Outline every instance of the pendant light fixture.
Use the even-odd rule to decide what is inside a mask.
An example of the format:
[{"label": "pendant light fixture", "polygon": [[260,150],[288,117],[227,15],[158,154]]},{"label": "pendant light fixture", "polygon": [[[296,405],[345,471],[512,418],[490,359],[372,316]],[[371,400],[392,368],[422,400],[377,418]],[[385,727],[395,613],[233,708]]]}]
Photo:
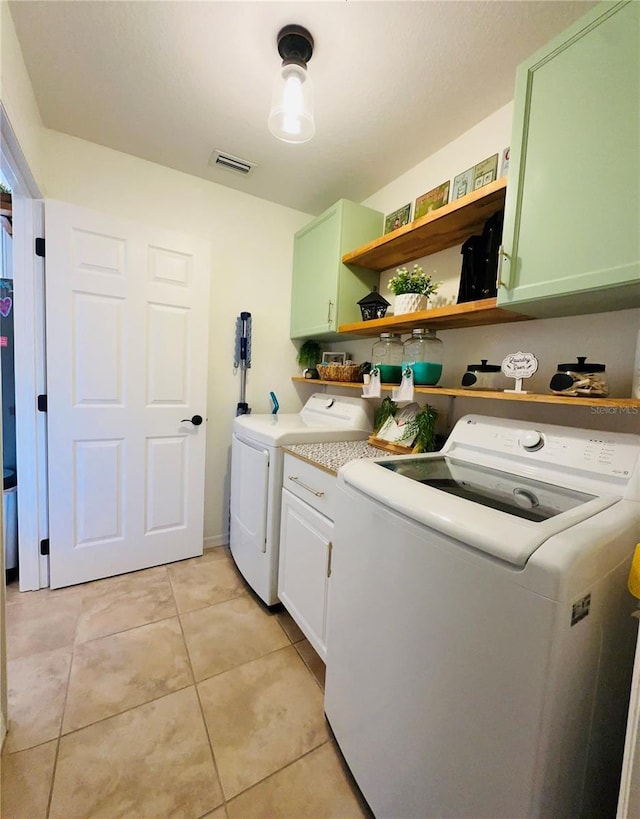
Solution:
[{"label": "pendant light fixture", "polygon": [[274,83],[271,108],[268,120],[268,128],[274,136],[283,141],[290,143],[303,143],[311,139],[316,131],[313,114],[313,94],[312,83],[307,71],[307,65],[313,53],[313,38],[305,28],[297,25],[289,25],[280,30],[277,37],[278,52],[282,58],[282,64]]}]

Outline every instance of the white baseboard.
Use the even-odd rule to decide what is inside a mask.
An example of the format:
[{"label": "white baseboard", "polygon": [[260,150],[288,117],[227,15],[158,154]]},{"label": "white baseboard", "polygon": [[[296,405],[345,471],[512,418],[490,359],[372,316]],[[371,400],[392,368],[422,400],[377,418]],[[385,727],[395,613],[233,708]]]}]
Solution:
[{"label": "white baseboard", "polygon": [[216,547],[229,545],[228,544],[229,541],[228,534],[224,533],[219,535],[207,537],[204,538],[203,546],[205,550]]}]

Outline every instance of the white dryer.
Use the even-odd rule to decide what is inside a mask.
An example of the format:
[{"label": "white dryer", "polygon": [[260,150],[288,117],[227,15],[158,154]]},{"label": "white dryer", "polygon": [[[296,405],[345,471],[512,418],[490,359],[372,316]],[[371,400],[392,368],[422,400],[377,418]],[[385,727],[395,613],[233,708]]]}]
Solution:
[{"label": "white dryer", "polygon": [[358,440],[366,439],[372,432],[372,409],[364,399],[317,393],[309,398],[299,414],[252,414],[238,416],[234,422],[232,446],[230,517],[230,549],[237,566],[249,584],[268,606],[278,602],[277,587],[283,457],[282,446],[301,443]]},{"label": "white dryer", "polygon": [[485,819],[607,817],[615,812],[634,648],[634,600],[625,587],[631,556],[640,535],[640,437],[466,415],[459,421],[441,453],[348,463],[338,475],[330,600],[325,711],[345,759],[377,819],[422,819],[426,817]]}]

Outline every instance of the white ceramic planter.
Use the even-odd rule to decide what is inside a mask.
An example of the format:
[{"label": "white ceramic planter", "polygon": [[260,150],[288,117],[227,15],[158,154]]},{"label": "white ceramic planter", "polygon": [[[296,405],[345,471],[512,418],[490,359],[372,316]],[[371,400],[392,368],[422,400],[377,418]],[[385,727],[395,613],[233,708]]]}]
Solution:
[{"label": "white ceramic planter", "polygon": [[394,314],[397,315],[422,311],[427,309],[427,297],[421,294],[411,293],[396,295],[394,306]]}]

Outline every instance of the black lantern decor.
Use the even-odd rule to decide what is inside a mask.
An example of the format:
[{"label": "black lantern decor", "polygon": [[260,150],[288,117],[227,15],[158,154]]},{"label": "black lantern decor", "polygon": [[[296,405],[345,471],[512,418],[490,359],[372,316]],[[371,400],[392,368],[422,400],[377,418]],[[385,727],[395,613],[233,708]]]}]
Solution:
[{"label": "black lantern decor", "polygon": [[377,288],[374,286],[372,292],[367,295],[358,301],[362,316],[362,320],[366,321],[385,317],[387,309],[390,304],[386,299],[377,292]]}]

